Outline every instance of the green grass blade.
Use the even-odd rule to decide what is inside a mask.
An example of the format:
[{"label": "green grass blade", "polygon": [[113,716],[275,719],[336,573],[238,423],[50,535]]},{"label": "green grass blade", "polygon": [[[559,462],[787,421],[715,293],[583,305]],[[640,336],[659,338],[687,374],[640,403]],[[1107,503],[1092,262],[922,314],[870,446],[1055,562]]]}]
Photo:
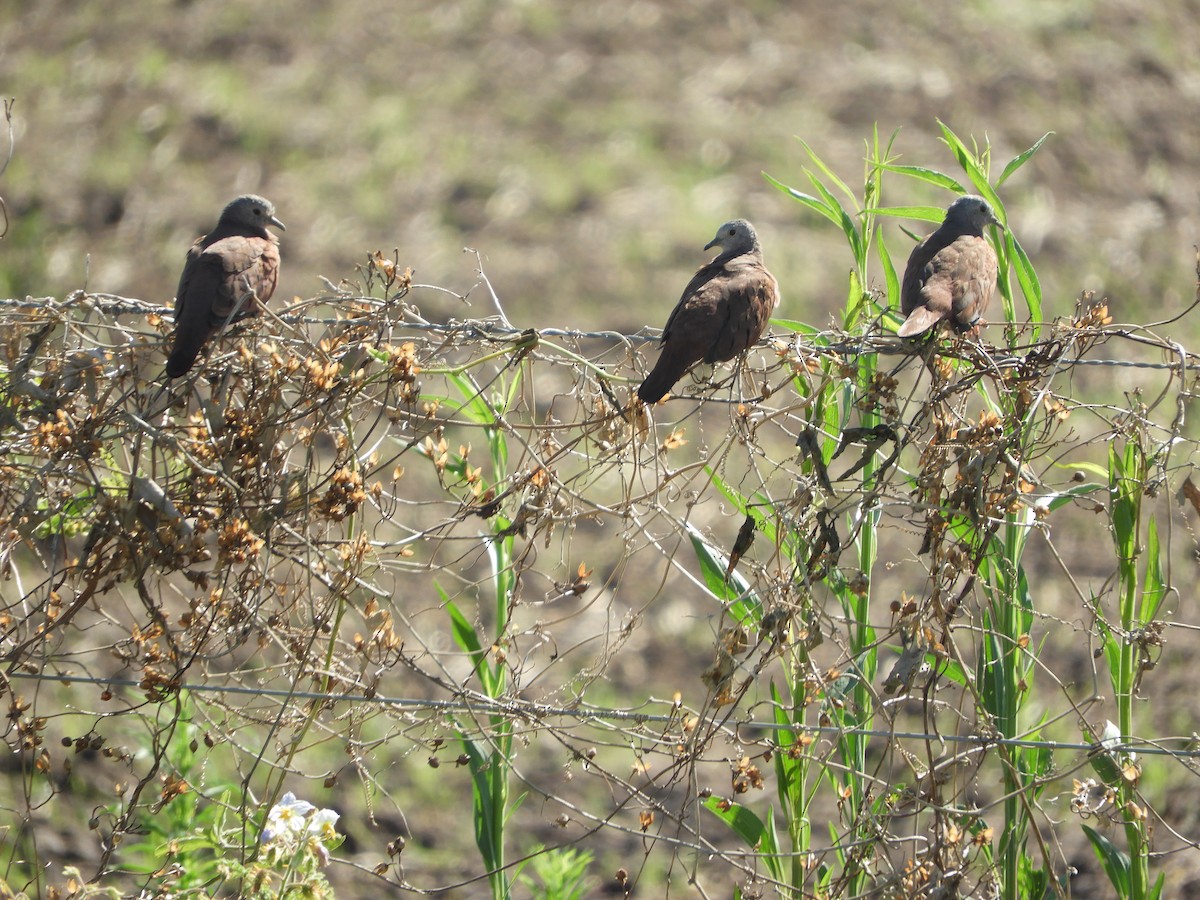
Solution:
[{"label": "green grass blade", "polygon": [[940,224],[945,216],[945,210],[939,207],[927,206],[898,206],[896,207],[881,207],[863,211],[874,214],[898,218],[911,218]]},{"label": "green grass blade", "polygon": [[1043,320],[1042,309],[1042,292],[1039,278],[1028,256],[1011,232],[1005,232],[1004,238],[1009,250],[1009,258],[1013,263],[1017,279],[1027,303],[1031,319],[1036,322]]},{"label": "green grass blade", "polygon": [[841,217],[837,211],[826,206],[820,199],[792,188],[780,182],[764,172],[763,177],[776,188],[829,220],[841,228],[842,222]]},{"label": "green grass blade", "polygon": [[465,401],[460,410],[471,420],[479,424],[489,424],[495,421],[496,415],[494,411],[483,396],[480,389],[469,376],[457,373],[449,373],[446,378],[456,386]]},{"label": "green grass blade", "polygon": [[1120,897],[1130,897],[1131,878],[1129,857],[1106,837],[1088,826],[1083,824],[1082,828],[1115,890]]},{"label": "green grass blade", "polygon": [[751,849],[757,849],[765,831],[765,826],[755,813],[746,807],[736,803],[729,803],[726,808],[726,801],[714,795],[706,799],[703,805],[722,822]]},{"label": "green grass blade", "polygon": [[1038,151],[1041,147],[1055,132],[1051,131],[1046,133],[1040,138],[1029,148],[1012,159],[1005,167],[996,184],[997,189],[1001,185]]},{"label": "green grass blade", "polygon": [[980,166],[973,153],[944,122],[938,119],[938,124],[943,134],[943,140],[949,147],[975,187],[978,193],[991,204],[1001,222],[1007,224],[1004,207],[988,180],[987,174]]},{"label": "green grass blade", "polygon": [[474,628],[468,620],[454,603],[443,594],[444,603],[451,620],[452,634],[456,644],[465,652],[475,657],[482,653],[482,646]]},{"label": "green grass blade", "polygon": [[728,606],[729,613],[739,624],[752,625],[762,620],[761,603],[744,577],[735,568],[727,583],[725,577],[727,558],[709,544],[700,532],[689,523],[686,528],[701,569],[702,578],[709,591]]},{"label": "green grass blade", "polygon": [[1147,539],[1145,550],[1146,567],[1142,590],[1142,601],[1137,611],[1137,619],[1144,627],[1153,621],[1161,604],[1167,593],[1167,586],[1163,577],[1161,551],[1156,520],[1152,517],[1149,521]]},{"label": "green grass blade", "polygon": [[882,237],[882,225],[876,230],[876,240],[877,254],[884,271],[885,280],[887,291],[887,306],[894,309],[899,307],[900,301],[900,284],[896,269]]},{"label": "green grass blade", "polygon": [[854,193],[827,165],[803,139],[796,137],[812,161],[825,176],[840,190],[850,198],[851,202],[858,202]]},{"label": "green grass blade", "polygon": [[951,191],[957,194],[965,194],[969,192],[959,181],[948,175],[925,167],[908,165],[882,164],[879,168],[919,180]]},{"label": "green grass blade", "polygon": [[807,337],[815,337],[820,334],[820,330],[812,325],[795,320],[776,318],[771,318],[769,321],[771,326],[776,328],[801,334]]},{"label": "green grass blade", "polygon": [[840,226],[851,247],[855,260],[861,259],[862,253],[862,237],[859,233],[854,220],[834,196],[813,173],[805,171],[813,185],[831,210],[836,209],[840,214],[836,221]]}]

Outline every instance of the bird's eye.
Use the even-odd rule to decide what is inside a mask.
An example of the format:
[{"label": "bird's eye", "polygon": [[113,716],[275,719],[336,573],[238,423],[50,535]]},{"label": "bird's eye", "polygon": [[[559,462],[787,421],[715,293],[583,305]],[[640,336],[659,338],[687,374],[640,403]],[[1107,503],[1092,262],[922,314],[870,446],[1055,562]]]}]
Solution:
[{"label": "bird's eye", "polygon": [[728,235],[733,237],[736,233],[736,229],[731,227],[728,231]]}]

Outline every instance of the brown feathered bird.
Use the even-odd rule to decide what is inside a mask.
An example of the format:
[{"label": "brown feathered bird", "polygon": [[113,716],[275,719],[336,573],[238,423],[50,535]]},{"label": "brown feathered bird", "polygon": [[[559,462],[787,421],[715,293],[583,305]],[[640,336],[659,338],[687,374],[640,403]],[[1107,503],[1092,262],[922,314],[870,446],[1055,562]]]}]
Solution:
[{"label": "brown feathered bird", "polygon": [[243,195],[232,200],[224,209],[214,230],[198,239],[189,250],[176,295],[174,340],[165,370],[171,379],[185,374],[192,366],[206,341],[227,322],[257,315],[276,287],[280,264],[277,238],[266,229],[269,225],[286,230],[269,201],[257,195]]},{"label": "brown feathered bird", "polygon": [[696,271],[668,319],[662,334],[660,356],[654,368],[638,388],[638,396],[644,403],[653,404],[665,396],[688,369],[698,362],[713,363],[732,359],[758,341],[766,327],[771,313],[780,300],[777,281],[765,267],[757,235],[751,223],[743,219],[735,219],[720,226],[715,237],[703,248],[721,247],[720,254]]},{"label": "brown feathered bird", "polygon": [[911,337],[923,334],[943,320],[962,333],[976,327],[995,289],[998,269],[997,257],[991,245],[983,236],[984,226],[991,224],[1003,229],[988,202],[979,196],[965,195],[954,201],[947,210],[943,223],[914,248],[909,258],[901,287],[901,310],[907,318],[897,332],[900,337]]}]

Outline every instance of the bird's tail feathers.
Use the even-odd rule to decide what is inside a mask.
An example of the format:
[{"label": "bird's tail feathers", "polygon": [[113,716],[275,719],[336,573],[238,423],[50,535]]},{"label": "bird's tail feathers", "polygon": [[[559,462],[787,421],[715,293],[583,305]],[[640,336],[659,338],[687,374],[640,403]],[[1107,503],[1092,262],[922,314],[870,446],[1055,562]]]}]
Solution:
[{"label": "bird's tail feathers", "polygon": [[931,310],[927,307],[918,307],[910,313],[905,321],[897,331],[897,335],[901,337],[913,337],[921,335],[937,324],[942,317],[939,313]]},{"label": "bird's tail feathers", "polygon": [[167,361],[166,370],[168,376],[172,378],[178,377],[186,373],[195,362],[208,336],[204,329],[192,328],[177,328],[173,347]]},{"label": "bird's tail feathers", "polygon": [[639,398],[648,405],[653,405],[663,398],[674,386],[687,370],[688,366],[686,362],[681,365],[676,361],[664,355],[658,361],[654,368],[639,387],[637,393]]}]

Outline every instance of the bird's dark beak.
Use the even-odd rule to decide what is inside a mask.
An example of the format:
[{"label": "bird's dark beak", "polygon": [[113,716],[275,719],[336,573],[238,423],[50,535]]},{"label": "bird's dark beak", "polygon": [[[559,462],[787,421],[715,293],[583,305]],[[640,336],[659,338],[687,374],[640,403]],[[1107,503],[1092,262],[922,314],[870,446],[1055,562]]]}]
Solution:
[{"label": "bird's dark beak", "polygon": [[989,222],[1000,230],[1005,231],[1007,230],[1005,226],[996,218],[994,214],[990,218]]},{"label": "bird's dark beak", "polygon": [[286,231],[286,226],[279,219],[272,215],[268,220],[268,224],[275,226],[281,230]]},{"label": "bird's dark beak", "polygon": [[720,237],[718,236],[713,239],[705,245],[704,250],[706,251],[716,246],[720,246]]}]

